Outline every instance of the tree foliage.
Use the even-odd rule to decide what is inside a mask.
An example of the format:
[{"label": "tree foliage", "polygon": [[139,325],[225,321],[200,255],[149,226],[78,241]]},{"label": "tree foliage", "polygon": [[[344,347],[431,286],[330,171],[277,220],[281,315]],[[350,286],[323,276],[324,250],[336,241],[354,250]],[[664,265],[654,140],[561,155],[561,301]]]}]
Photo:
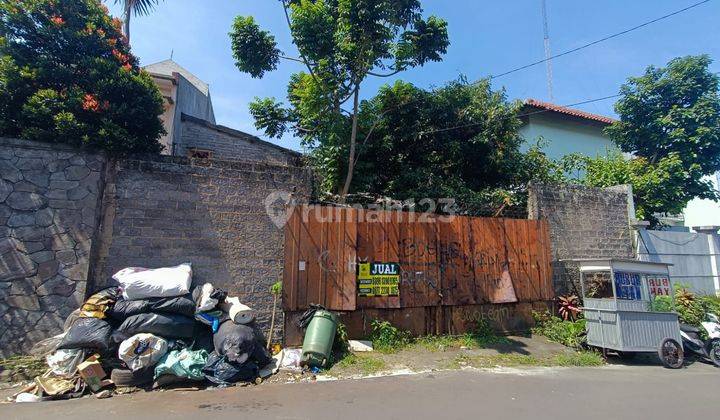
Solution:
[{"label": "tree foliage", "polygon": [[[636,218],[649,221],[653,227],[659,226],[657,215],[662,213],[681,214],[690,199],[697,197],[711,199],[716,197],[709,182],[704,180],[697,165],[687,166],[676,153],[672,153],[653,164],[646,157],[640,157],[629,159],[618,152],[601,157],[569,156],[564,159],[564,167],[581,171],[585,174],[581,179],[584,184],[596,187],[607,187],[616,185],[627,184],[632,185],[636,211]],[[697,195],[693,191],[708,191],[707,195],[703,194]]]},{"label": "tree foliage", "polygon": [[157,139],[164,131],[159,116],[163,111],[163,99],[151,78],[138,67],[138,62],[119,30],[121,22],[109,16],[106,8],[97,0],[0,0],[0,134],[48,142],[57,142],[103,149],[114,153],[137,152],[158,152],[162,149]]},{"label": "tree foliage", "polygon": [[647,159],[652,165],[674,153],[689,167],[697,164],[702,174],[708,175],[720,170],[720,98],[718,94],[719,77],[708,69],[712,61],[707,55],[682,57],[671,60],[665,68],[648,67],[644,75],[630,78],[621,88],[622,97],[614,107],[621,119],[606,130],[624,151]]},{"label": "tree foliage", "polygon": [[628,183],[633,186],[639,218],[648,220],[657,225],[656,213],[680,214],[691,199],[698,198],[718,200],[720,195],[704,177],[720,170],[720,98],[718,94],[719,77],[708,69],[712,61],[707,55],[673,58],[665,68],[648,67],[644,75],[630,78],[621,88],[622,96],[615,108],[621,119],[605,130],[623,151],[632,153],[633,159],[625,159],[620,155],[613,155],[606,158],[584,159],[580,163],[587,171],[586,183],[598,186]]},{"label": "tree foliage", "polygon": [[[424,198],[454,198],[460,213],[487,215],[502,206],[523,205],[527,184],[531,181],[555,182],[563,180],[561,170],[541,152],[541,145],[534,146],[526,153],[519,152],[523,138],[517,133],[522,121],[517,117],[523,104],[508,101],[503,90],[493,92],[488,79],[471,84],[461,78],[433,91],[424,90],[402,81],[380,89],[378,95],[362,104],[360,116],[364,128],[359,135],[369,141],[359,144],[357,173],[353,180],[353,190],[418,202]],[[318,151],[323,160],[316,163],[324,172],[339,176],[342,172],[340,156],[346,155],[347,144],[330,148],[319,146]]]},{"label": "tree foliage", "polygon": [[[258,128],[264,130],[267,135],[277,137],[289,132],[301,138],[305,146],[315,150],[313,157],[315,162],[324,162],[328,159],[338,159],[336,151],[343,149],[346,154],[342,159],[346,163],[335,165],[336,173],[320,173],[326,176],[325,186],[344,194],[348,192],[354,171],[355,151],[359,131],[369,131],[374,122],[367,120],[360,121],[360,87],[368,76],[384,77],[433,61],[439,61],[449,45],[446,22],[434,16],[423,19],[419,0],[281,0],[292,38],[300,57],[287,57],[278,49],[273,35],[260,29],[252,17],[237,17],[230,34],[233,52],[238,70],[260,78],[267,72],[274,70],[281,58],[299,62],[305,69],[292,75],[288,85],[287,105],[273,99],[258,99],[249,106]],[[350,110],[343,109],[349,103]]]}]

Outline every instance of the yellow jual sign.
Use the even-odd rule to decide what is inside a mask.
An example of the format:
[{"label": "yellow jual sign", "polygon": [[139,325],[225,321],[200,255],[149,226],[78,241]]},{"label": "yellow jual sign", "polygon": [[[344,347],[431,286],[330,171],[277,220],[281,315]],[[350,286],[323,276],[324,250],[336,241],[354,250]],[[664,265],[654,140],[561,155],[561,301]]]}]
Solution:
[{"label": "yellow jual sign", "polygon": [[399,296],[400,268],[398,263],[367,263],[359,263],[358,278],[358,295],[364,297]]}]

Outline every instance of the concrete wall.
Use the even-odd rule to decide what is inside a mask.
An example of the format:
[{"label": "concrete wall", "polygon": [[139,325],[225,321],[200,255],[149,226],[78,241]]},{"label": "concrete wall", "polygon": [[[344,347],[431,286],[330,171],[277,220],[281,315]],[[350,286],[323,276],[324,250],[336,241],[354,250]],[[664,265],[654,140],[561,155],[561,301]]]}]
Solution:
[{"label": "concrete wall", "polygon": [[246,133],[210,123],[184,114],[182,118],[181,138],[180,143],[176,145],[176,156],[187,156],[189,151],[194,148],[211,151],[213,159],[228,160],[244,160],[265,162],[270,164],[289,165],[297,165],[301,157],[301,154],[265,141]]},{"label": "concrete wall", "polygon": [[575,265],[561,260],[599,257],[634,258],[633,240],[630,229],[630,214],[634,213],[632,194],[629,189],[615,187],[606,189],[577,186],[541,185],[537,184],[530,187],[528,202],[529,219],[548,219],[553,261],[553,280],[557,294],[580,293],[578,272]]},{"label": "concrete wall", "polygon": [[0,357],[28,351],[35,342],[60,332],[67,316],[82,303],[86,294],[89,263],[98,224],[105,159],[102,155],[83,152],[69,147],[2,138],[0,145]]},{"label": "concrete wall", "polygon": [[602,133],[605,125],[599,123],[587,122],[568,116],[564,117],[548,112],[528,116],[525,124],[520,128],[519,133],[525,140],[520,149],[524,152],[536,143],[538,138],[542,137],[547,143],[543,149],[547,156],[553,159],[559,159],[568,154],[577,153],[592,157],[606,155],[609,150],[618,150],[612,141]]},{"label": "concrete wall", "polygon": [[[127,266],[157,267],[189,262],[193,264],[195,283],[212,282],[259,311],[261,327],[267,328],[272,301],[269,287],[281,278],[283,266],[283,232],[266,214],[266,198],[274,191],[291,191],[298,202],[307,201],[311,192],[310,171],[302,167],[247,161],[215,161],[159,156],[107,161],[104,155],[85,152],[61,145],[0,139],[0,328],[0,357],[25,352],[38,341],[61,332],[66,317],[81,304],[89,294],[105,286],[113,273]],[[279,310],[277,337],[281,335],[283,320]]]}]

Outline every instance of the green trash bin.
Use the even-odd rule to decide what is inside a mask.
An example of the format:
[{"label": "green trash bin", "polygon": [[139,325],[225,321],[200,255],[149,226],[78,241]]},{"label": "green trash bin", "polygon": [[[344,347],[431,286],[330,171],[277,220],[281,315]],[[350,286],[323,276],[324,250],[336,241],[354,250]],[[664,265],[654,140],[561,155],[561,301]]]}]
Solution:
[{"label": "green trash bin", "polygon": [[338,322],[337,316],[332,312],[325,310],[317,310],[310,322],[305,333],[302,351],[301,364],[313,367],[325,367],[330,357]]}]

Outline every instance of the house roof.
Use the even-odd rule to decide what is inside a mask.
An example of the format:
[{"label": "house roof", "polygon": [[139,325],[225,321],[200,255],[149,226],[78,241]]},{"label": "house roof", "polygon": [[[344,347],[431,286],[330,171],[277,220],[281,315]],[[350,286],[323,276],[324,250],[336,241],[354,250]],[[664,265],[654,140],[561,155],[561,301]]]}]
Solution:
[{"label": "house roof", "polygon": [[172,59],[168,59],[145,66],[144,69],[151,74],[172,77],[174,72],[181,75],[206,96],[209,94],[209,86],[192,73],[180,65]]},{"label": "house roof", "polygon": [[528,99],[524,102],[527,107],[537,108],[536,109],[568,115],[609,125],[615,122],[616,120],[610,117],[591,113],[555,104],[534,99]]}]

